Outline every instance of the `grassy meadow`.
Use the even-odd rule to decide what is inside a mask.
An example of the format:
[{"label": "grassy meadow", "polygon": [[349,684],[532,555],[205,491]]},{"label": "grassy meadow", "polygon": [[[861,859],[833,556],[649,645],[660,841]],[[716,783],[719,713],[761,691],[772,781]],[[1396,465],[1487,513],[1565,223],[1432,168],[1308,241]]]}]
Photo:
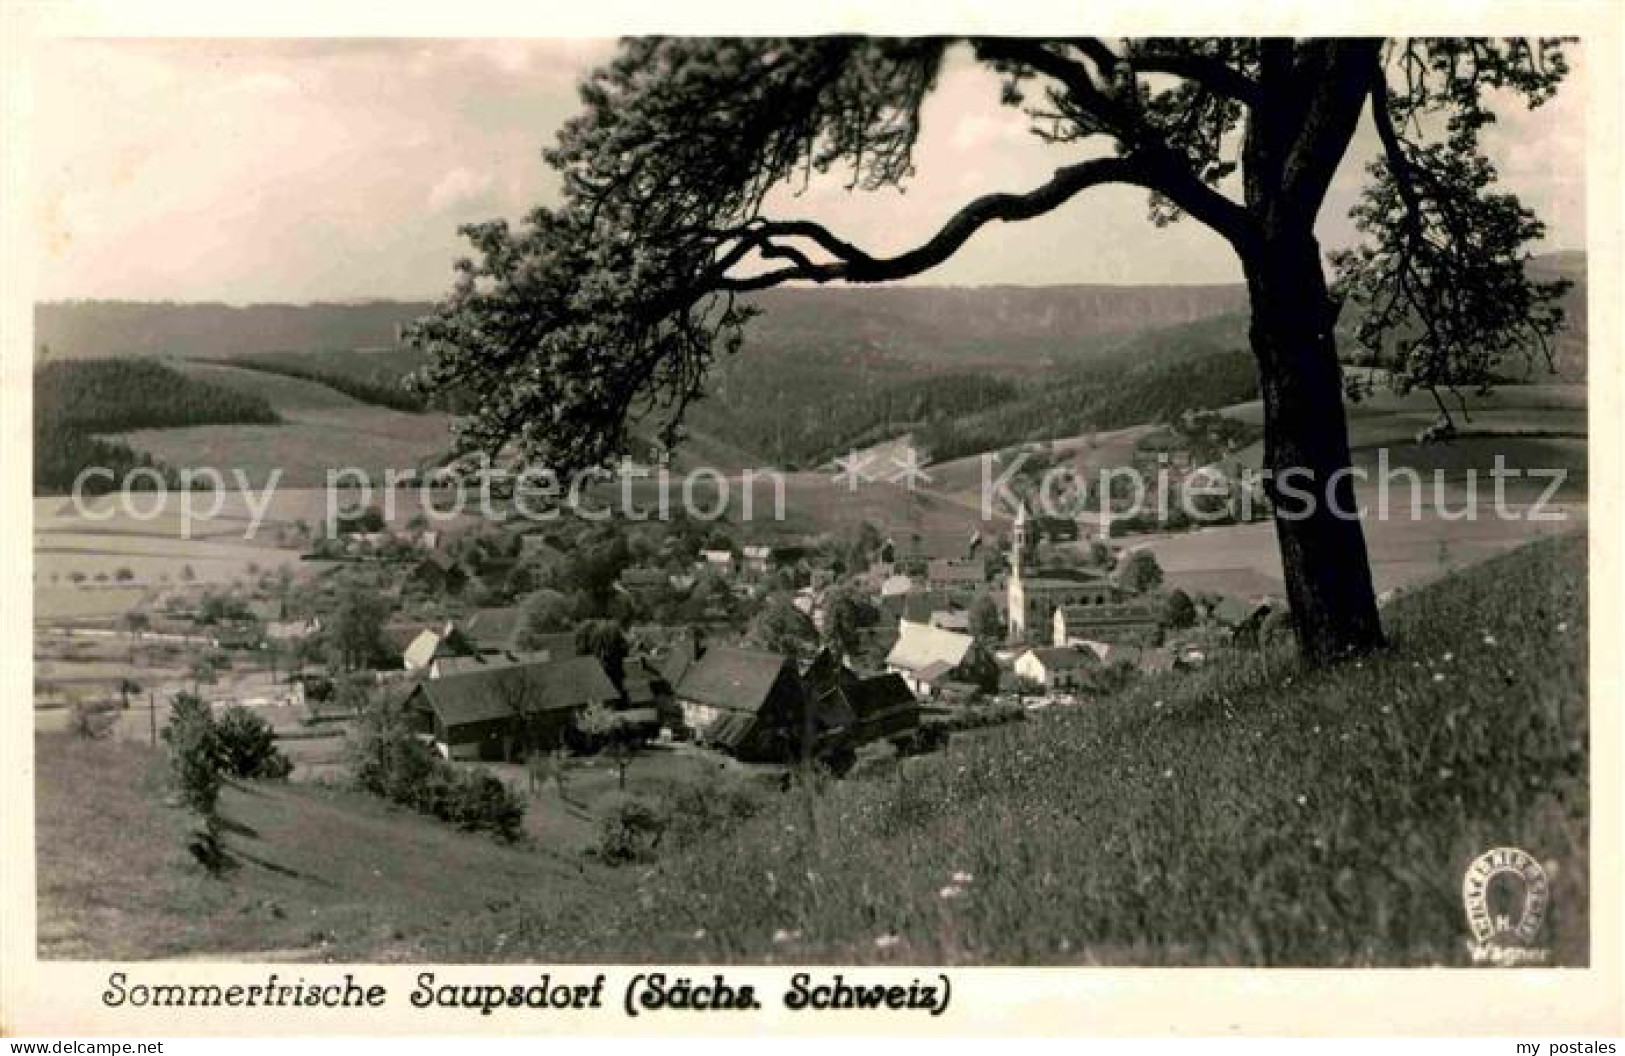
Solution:
[{"label": "grassy meadow", "polygon": [[187,814],[167,805],[162,755],[141,743],[117,739],[85,742],[60,733],[35,738],[39,954],[46,959],[146,959],[250,952],[265,959],[385,959],[422,931],[523,898],[533,904],[604,889],[620,878],[602,870],[589,881],[585,863],[541,850],[509,848],[346,790],[301,784],[229,783],[219,803],[231,864],[222,879],[211,879],[184,851]]}]

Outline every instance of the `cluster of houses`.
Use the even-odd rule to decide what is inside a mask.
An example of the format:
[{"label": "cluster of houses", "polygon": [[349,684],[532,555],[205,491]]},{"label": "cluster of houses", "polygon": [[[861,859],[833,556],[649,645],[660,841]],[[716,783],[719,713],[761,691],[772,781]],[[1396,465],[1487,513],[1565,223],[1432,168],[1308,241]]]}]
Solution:
[{"label": "cluster of houses", "polygon": [[[573,632],[539,635],[526,627],[521,606],[483,608],[433,626],[386,627],[402,659],[394,678],[411,682],[406,704],[416,731],[450,759],[512,760],[573,743],[583,713],[601,707],[639,738],[672,737],[755,763],[830,757],[877,740],[906,741],[920,729],[922,707],[953,707],[1011,688],[1063,692],[1086,687],[1099,671],[1121,666],[1149,673],[1202,662],[1210,645],[1199,637],[1166,642],[1160,601],[1125,587],[1113,570],[1074,561],[1043,561],[1046,544],[1080,542],[1077,523],[1034,518],[1022,507],[1014,519],[1006,555],[984,554],[979,533],[955,548],[929,544],[913,533],[884,540],[868,568],[842,578],[868,596],[879,616],[867,665],[854,668],[826,649],[804,656],[741,645],[737,628],[712,625],[701,614],[662,630],[674,632],[663,640],[635,637],[631,655],[608,666],[595,655],[583,655]],[[791,600],[821,633],[826,627],[825,603],[838,572],[815,561],[812,545],[704,547],[691,569],[630,565],[619,572],[614,587],[633,601],[691,588],[703,577],[739,595],[791,586]],[[1227,598],[1203,615],[1232,627],[1261,620],[1268,606]],[[431,586],[447,566],[432,552],[416,561],[410,576]],[[513,557],[522,561],[531,536],[524,536]],[[991,604],[998,626],[991,631],[985,609]]]},{"label": "cluster of houses", "polygon": [[827,759],[876,740],[908,738],[919,726],[920,705],[902,678],[894,674],[860,675],[825,649],[806,662],[783,654],[732,644],[705,646],[690,636],[660,654],[637,654],[623,661],[617,683],[598,656],[578,654],[572,635],[531,651],[484,650],[458,626],[423,632],[407,652],[415,680],[404,704],[415,730],[447,758],[516,761],[533,751],[575,746],[581,735],[577,718],[594,706],[608,710],[626,734],[640,740],[666,736],[714,749],[746,762],[790,762],[802,759]]}]

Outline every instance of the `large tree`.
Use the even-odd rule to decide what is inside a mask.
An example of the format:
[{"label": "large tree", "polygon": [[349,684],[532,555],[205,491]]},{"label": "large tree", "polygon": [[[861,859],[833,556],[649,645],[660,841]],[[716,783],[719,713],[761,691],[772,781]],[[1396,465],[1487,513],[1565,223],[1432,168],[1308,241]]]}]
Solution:
[{"label": "large tree", "polygon": [[[1315,663],[1370,649],[1382,641],[1364,538],[1354,508],[1335,321],[1345,299],[1361,305],[1359,336],[1406,387],[1485,386],[1499,355],[1541,343],[1559,324],[1554,290],[1528,281],[1522,263],[1540,224],[1510,196],[1497,193],[1477,139],[1497,97],[1542,103],[1567,72],[1557,40],[1197,39],[632,39],[582,86],[583,112],[568,123],[547,158],[563,175],[562,204],[534,211],[518,229],[498,221],[465,228],[476,255],[459,263],[456,287],[414,336],[433,356],[420,381],[427,389],[468,387],[481,395],[478,412],[461,425],[457,442],[467,452],[515,444],[522,455],[563,473],[606,462],[627,448],[632,425],[653,418],[668,445],[679,440],[684,409],[702,393],[715,356],[738,349],[751,309],[740,296],[785,283],[882,283],[922,274],[950,258],[985,224],[1039,218],[1091,188],[1117,183],[1147,190],[1152,223],[1192,217],[1233,247],[1251,296],[1250,340],[1261,383],[1278,536],[1300,648]],[[1003,76],[1002,104],[1019,108],[1066,159],[1041,186],[976,197],[915,248],[886,257],[867,252],[817,221],[766,215],[764,206],[775,187],[839,168],[863,191],[904,184],[911,173],[922,107],[956,47]],[[1336,287],[1329,287],[1314,229],[1332,179],[1368,109],[1383,147],[1356,219],[1368,242],[1338,257]]]}]

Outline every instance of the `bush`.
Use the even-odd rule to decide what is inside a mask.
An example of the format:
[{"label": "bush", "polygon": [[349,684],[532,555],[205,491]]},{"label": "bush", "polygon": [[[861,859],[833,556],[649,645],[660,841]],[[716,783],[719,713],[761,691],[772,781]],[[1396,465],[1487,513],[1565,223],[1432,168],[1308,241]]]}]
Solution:
[{"label": "bush", "polygon": [[106,737],[111,731],[116,719],[112,709],[105,705],[76,701],[72,704],[70,718],[70,729],[74,735],[82,739],[97,740]]},{"label": "bush", "polygon": [[663,790],[667,834],[679,850],[699,844],[708,837],[733,828],[763,811],[771,802],[765,790],[755,782],[719,775],[714,778],[695,778],[670,782]]},{"label": "bush", "polygon": [[957,708],[948,714],[927,716],[921,723],[921,733],[929,729],[938,729],[951,732],[977,729],[1026,720],[1026,709],[1017,703],[991,703]]},{"label": "bush", "polygon": [[666,829],[667,819],[655,803],[639,796],[620,796],[612,801],[600,821],[599,858],[609,864],[622,864],[652,860]]},{"label": "bush", "polygon": [[525,807],[504,782],[487,773],[453,771],[449,765],[441,763],[438,770],[451,772],[452,780],[449,800],[451,815],[447,820],[468,831],[487,831],[505,842],[513,842],[520,836]]},{"label": "bush", "polygon": [[357,785],[371,794],[470,831],[486,831],[506,842],[513,842],[521,836],[525,804],[506,784],[488,773],[464,770],[438,757],[433,748],[414,735],[399,700],[384,698],[372,704],[362,715],[350,737],[350,771]]},{"label": "bush", "polygon": [[216,721],[216,737],[222,771],[232,777],[258,779],[284,779],[292,771],[292,763],[277,745],[274,730],[268,721],[244,707],[235,705],[226,709]]},{"label": "bush", "polygon": [[923,724],[907,735],[892,740],[899,757],[903,757],[927,754],[945,749],[949,743],[950,731],[944,724]]},{"label": "bush", "polygon": [[206,818],[213,816],[221,784],[216,730],[209,704],[194,694],[183,692],[174,697],[170,721],[162,733],[169,749],[171,776],[177,791],[189,807]]}]

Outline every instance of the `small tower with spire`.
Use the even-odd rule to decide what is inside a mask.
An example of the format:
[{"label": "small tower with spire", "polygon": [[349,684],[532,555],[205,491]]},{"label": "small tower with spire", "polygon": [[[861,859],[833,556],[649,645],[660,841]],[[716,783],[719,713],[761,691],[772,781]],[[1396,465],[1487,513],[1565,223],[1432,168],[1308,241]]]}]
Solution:
[{"label": "small tower with spire", "polygon": [[1018,642],[1025,640],[1027,632],[1027,616],[1025,590],[1022,581],[1023,557],[1031,542],[1027,510],[1024,501],[1018,507],[1012,527],[1010,554],[1010,571],[1007,582],[1007,599],[1008,623],[1011,639]]}]

